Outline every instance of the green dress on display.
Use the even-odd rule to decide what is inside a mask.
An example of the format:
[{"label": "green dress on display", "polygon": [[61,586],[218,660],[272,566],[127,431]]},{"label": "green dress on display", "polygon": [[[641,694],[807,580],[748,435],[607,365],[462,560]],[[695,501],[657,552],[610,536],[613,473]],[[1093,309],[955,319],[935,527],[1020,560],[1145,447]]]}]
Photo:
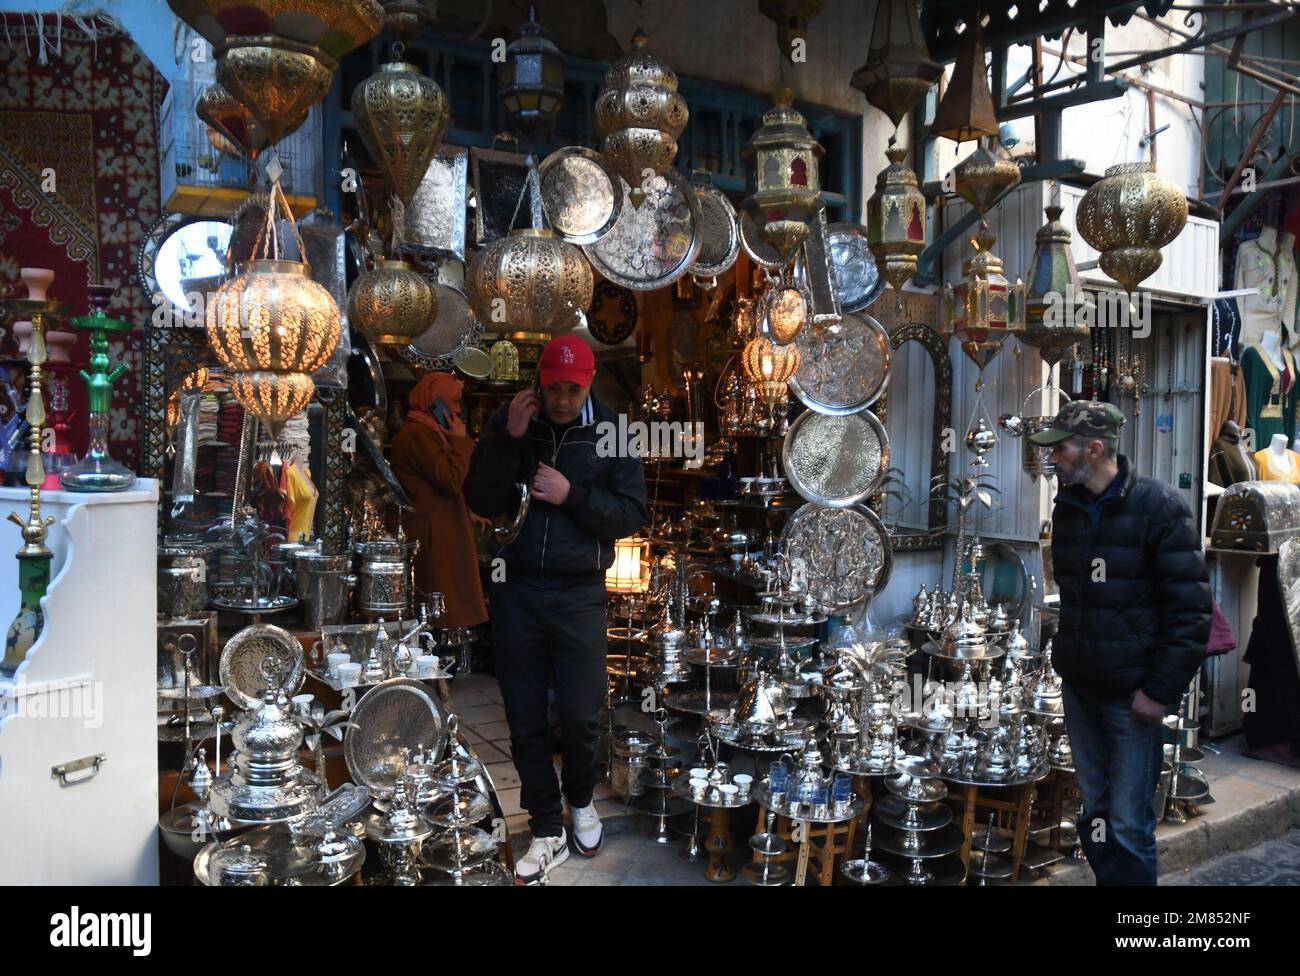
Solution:
[{"label": "green dress on display", "polygon": [[1295,438],[1297,396],[1300,386],[1297,382],[1296,365],[1290,350],[1282,349],[1285,372],[1280,371],[1259,345],[1251,345],[1242,353],[1241,366],[1246,386],[1247,425],[1255,431],[1254,442],[1256,451],[1267,446],[1275,434],[1285,433],[1289,446]]}]

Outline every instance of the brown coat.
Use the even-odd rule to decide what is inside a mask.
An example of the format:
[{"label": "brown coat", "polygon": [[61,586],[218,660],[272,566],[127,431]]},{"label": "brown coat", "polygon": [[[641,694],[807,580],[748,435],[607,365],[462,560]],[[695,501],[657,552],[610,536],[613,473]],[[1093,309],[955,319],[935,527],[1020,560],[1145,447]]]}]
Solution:
[{"label": "brown coat", "polygon": [[402,513],[402,523],[408,539],[421,542],[415,561],[415,584],[420,591],[443,593],[446,609],[442,627],[471,627],[487,620],[472,525],[462,488],[475,442],[469,437],[448,436],[448,445],[444,447],[433,430],[421,423],[407,422],[394,440],[390,453],[390,466],[411,500],[414,510]]}]

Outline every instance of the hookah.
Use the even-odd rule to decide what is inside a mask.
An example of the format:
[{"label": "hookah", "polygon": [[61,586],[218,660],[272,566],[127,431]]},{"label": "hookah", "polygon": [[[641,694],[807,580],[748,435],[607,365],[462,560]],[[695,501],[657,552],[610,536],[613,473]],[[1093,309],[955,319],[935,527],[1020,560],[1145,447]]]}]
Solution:
[{"label": "hookah", "polygon": [[124,362],[110,367],[108,333],[124,335],[132,329],[131,323],[108,317],[105,308],[114,291],[113,285],[89,286],[90,300],[94,307],[90,315],[70,318],[73,325],[91,333],[91,356],[88,367],[79,372],[88,389],[90,442],[84,458],[62,474],[61,481],[64,488],[71,491],[92,492],[122,491],[131,487],[135,479],[134,473],[110,456],[108,448],[108,434],[114,385],[128,369]]}]

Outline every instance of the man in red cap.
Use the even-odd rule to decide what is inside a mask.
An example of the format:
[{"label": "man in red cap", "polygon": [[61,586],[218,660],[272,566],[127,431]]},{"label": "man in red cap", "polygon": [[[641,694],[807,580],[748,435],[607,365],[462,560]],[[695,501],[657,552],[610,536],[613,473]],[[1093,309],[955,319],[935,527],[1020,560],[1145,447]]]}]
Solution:
[{"label": "man in red cap", "polygon": [[[604,835],[592,798],[597,779],[599,716],[605,700],[607,642],[605,572],[613,562],[615,540],[634,534],[649,521],[643,466],[639,456],[607,456],[597,449],[601,424],[618,422],[616,414],[589,393],[596,366],[591,348],[574,335],[555,337],[541,352],[538,387],[522,390],[493,417],[475,449],[464,491],[471,508],[481,516],[494,517],[514,511],[517,482],[530,486],[529,508],[517,535],[500,549],[506,577],[491,584],[490,611],[496,667],[511,733],[512,757],[521,781],[521,806],[529,811],[532,840],[527,854],[516,863],[517,880],[527,884],[569,856],[568,837],[563,821],[562,794],[570,803],[574,849],[587,858],[597,854]],[[562,737],[562,783],[557,783],[550,749],[548,691],[553,684]]]}]

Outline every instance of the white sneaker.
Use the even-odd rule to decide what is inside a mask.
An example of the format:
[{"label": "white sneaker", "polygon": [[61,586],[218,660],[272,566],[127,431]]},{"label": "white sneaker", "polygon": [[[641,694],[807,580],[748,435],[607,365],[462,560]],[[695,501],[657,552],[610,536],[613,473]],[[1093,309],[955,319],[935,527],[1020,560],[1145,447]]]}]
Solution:
[{"label": "white sneaker", "polygon": [[566,835],[563,831],[559,837],[533,837],[527,852],[516,864],[516,884],[525,885],[536,883],[553,867],[564,862],[569,855]]},{"label": "white sneaker", "polygon": [[590,858],[597,854],[603,843],[603,827],[593,802],[582,808],[571,807],[574,846],[580,855]]}]

